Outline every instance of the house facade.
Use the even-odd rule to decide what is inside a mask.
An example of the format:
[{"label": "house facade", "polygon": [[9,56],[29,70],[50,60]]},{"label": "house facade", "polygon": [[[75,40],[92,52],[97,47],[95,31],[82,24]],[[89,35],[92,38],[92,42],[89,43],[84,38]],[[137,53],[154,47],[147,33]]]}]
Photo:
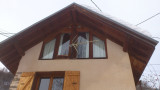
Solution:
[{"label": "house facade", "polygon": [[0,51],[2,52],[0,55],[2,63],[13,73],[15,74],[15,76],[10,87],[11,90],[135,90],[135,86],[139,79],[154,50],[155,47],[158,42],[140,33],[135,31],[128,27],[99,14],[75,3],[70,5],[62,10],[52,15],[29,27],[7,40],[1,43]]}]

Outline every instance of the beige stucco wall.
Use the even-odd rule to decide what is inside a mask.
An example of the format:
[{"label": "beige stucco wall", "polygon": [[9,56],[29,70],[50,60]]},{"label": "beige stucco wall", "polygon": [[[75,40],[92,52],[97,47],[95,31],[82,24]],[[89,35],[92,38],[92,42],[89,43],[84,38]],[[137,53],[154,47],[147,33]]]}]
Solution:
[{"label": "beige stucco wall", "polygon": [[129,58],[128,53],[124,52],[122,47],[116,44],[109,40],[107,40],[108,58],[109,59],[89,59],[65,60],[38,60],[40,53],[41,48],[42,46],[42,42],[33,47],[27,51],[25,52],[25,56],[23,56],[20,62],[17,73],[18,72],[27,72],[46,71],[80,71],[80,90],[135,90],[135,87]]}]

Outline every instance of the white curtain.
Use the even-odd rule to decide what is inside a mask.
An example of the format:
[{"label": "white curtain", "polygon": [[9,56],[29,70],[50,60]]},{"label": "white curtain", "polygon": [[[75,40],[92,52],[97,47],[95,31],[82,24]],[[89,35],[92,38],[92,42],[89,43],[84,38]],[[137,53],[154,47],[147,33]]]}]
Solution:
[{"label": "white curtain", "polygon": [[70,40],[66,41],[68,42],[63,43],[63,39],[65,34],[62,34],[61,36],[59,50],[58,51],[58,55],[64,55],[68,56],[69,50],[69,48]]},{"label": "white curtain", "polygon": [[93,58],[97,58],[106,57],[105,46],[105,45],[104,41],[103,41],[98,38],[94,36],[93,37]]},{"label": "white curtain", "polygon": [[53,39],[53,40],[45,44],[44,48],[43,55],[42,59],[52,59],[54,51],[56,39]]},{"label": "white curtain", "polygon": [[[89,33],[81,33],[78,38],[78,43],[77,41],[78,47],[77,46],[78,53],[77,54],[77,58],[89,58]],[[82,35],[82,36],[81,37],[81,35]]]}]

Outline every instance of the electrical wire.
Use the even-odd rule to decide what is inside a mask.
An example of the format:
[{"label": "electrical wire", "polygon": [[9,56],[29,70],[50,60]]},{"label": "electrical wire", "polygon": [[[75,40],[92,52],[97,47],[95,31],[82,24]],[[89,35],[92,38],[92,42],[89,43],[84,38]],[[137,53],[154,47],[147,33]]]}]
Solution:
[{"label": "electrical wire", "polygon": [[152,65],[160,65],[160,64],[149,64]]},{"label": "electrical wire", "polygon": [[6,37],[10,37],[8,35],[2,34],[5,32],[0,31],[0,35],[2,35]]},{"label": "electrical wire", "polygon": [[160,39],[160,37],[151,37],[154,38]]},{"label": "electrical wire", "polygon": [[152,16],[141,22],[135,25],[136,26],[137,26],[151,19],[160,14],[160,12]]},{"label": "electrical wire", "polygon": [[[15,34],[16,33],[11,33],[0,28],[0,35],[7,37],[11,37],[9,35]],[[3,31],[2,32],[2,30],[3,30]]]},{"label": "electrical wire", "polygon": [[0,27],[0,31],[4,33],[11,33],[7,31],[1,28]]},{"label": "electrical wire", "polygon": [[2,35],[6,37],[10,37],[1,33],[0,34],[1,35]]},{"label": "electrical wire", "polygon": [[93,0],[90,1],[93,3],[102,13],[102,11]]},{"label": "electrical wire", "polygon": [[14,33],[0,33],[3,34],[16,34]]}]

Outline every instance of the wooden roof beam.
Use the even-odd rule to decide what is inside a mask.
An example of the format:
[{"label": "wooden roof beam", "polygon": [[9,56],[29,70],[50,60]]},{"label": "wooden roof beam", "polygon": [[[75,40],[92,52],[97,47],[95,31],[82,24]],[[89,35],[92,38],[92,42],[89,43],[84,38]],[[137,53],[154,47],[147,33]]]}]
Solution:
[{"label": "wooden roof beam", "polygon": [[16,52],[16,50],[11,50],[11,51],[1,57],[0,58],[1,63],[2,62],[5,61],[6,58]]},{"label": "wooden roof beam", "polygon": [[14,46],[16,50],[20,56],[24,56],[25,54],[25,52],[19,44],[19,42],[15,42],[14,45]]},{"label": "wooden roof beam", "polygon": [[71,11],[71,16],[73,25],[76,26],[78,24],[77,19],[77,14],[75,9],[73,8]]}]

